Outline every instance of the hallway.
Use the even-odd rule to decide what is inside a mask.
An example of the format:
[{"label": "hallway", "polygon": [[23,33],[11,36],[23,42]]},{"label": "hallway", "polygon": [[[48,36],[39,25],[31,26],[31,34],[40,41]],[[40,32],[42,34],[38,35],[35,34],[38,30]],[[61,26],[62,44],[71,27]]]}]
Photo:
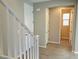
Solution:
[{"label": "hallway", "polygon": [[70,47],[68,41],[66,40],[62,40],[60,45],[56,44],[48,44],[47,48],[46,49],[44,48],[40,48],[40,59],[77,59],[73,56],[76,56],[70,51],[72,50],[68,48]]}]

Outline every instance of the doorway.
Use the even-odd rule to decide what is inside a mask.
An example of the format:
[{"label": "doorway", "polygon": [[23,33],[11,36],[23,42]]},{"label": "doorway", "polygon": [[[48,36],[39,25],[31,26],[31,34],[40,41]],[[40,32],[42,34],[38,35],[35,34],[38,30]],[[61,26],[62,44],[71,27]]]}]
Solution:
[{"label": "doorway", "polygon": [[72,49],[72,35],[73,27],[72,29],[73,25],[73,21],[74,13],[73,14],[74,10],[74,7],[68,7],[61,9],[61,40],[59,41],[62,43],[60,44],[65,43],[65,45]]},{"label": "doorway", "polygon": [[74,23],[73,25],[74,15],[74,6],[68,6],[64,7],[57,7],[49,8],[49,41],[48,39],[49,43],[53,43],[63,45],[62,43],[65,43],[65,46],[69,46],[69,48],[72,48],[72,38],[73,32],[72,34],[73,30],[73,27]]}]

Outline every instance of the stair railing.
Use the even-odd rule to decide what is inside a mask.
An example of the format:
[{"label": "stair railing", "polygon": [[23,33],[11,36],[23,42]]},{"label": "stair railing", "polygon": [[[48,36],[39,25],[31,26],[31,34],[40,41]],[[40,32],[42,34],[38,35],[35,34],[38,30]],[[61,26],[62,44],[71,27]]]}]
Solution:
[{"label": "stair railing", "polygon": [[[2,30],[1,34],[2,32],[1,36],[2,35],[2,39],[0,39],[0,42],[3,42],[1,43],[0,44],[0,51],[1,49],[0,54],[0,59],[2,58],[5,59],[39,59],[39,35],[35,35],[32,33],[30,31],[26,26],[25,24],[20,21],[20,20],[16,15],[11,8],[10,8],[1,0],[0,1],[0,5],[4,7],[3,9],[5,10],[7,18],[5,19],[0,20],[0,21],[2,24],[5,23],[1,20],[4,20],[6,24],[4,24],[4,27],[0,27],[3,29],[6,27],[7,30],[6,31],[4,30],[7,34],[5,34]],[[4,37],[6,36],[6,38],[3,38]],[[0,12],[2,12],[1,10]],[[6,48],[5,46],[6,44]],[[10,18],[11,17],[13,18]],[[4,34],[6,35],[3,35]]]}]

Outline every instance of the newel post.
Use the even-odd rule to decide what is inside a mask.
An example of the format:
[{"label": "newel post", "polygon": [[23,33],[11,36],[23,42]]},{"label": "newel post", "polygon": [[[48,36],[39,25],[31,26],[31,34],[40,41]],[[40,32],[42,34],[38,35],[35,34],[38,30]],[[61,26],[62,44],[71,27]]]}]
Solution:
[{"label": "newel post", "polygon": [[36,35],[35,38],[35,59],[39,59],[39,35]]}]

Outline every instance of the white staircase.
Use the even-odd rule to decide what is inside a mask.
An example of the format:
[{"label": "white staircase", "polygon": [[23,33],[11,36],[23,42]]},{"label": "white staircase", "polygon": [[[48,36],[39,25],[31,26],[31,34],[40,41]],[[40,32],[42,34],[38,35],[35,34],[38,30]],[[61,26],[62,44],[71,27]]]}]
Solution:
[{"label": "white staircase", "polygon": [[20,21],[14,13],[9,7],[8,9],[8,6],[1,1],[3,0],[0,0],[0,59],[39,59],[39,35],[33,35],[29,30],[24,24],[25,23],[20,22]]}]

